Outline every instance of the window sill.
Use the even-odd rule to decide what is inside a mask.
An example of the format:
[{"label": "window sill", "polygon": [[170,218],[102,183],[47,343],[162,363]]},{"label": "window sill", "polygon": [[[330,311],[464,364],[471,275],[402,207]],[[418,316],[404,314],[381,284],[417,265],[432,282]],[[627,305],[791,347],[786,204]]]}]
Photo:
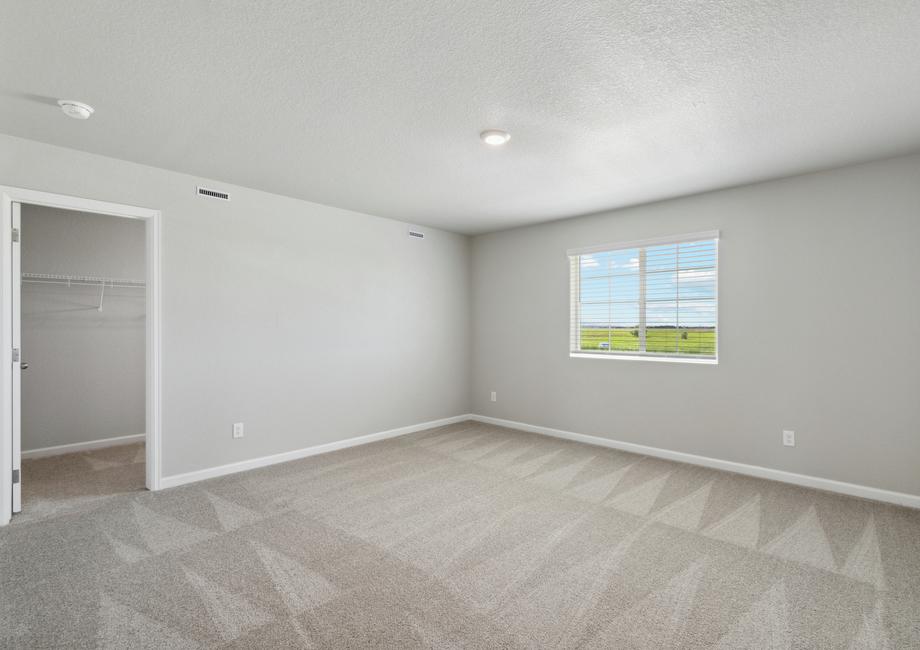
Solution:
[{"label": "window sill", "polygon": [[598,354],[570,352],[570,358],[600,359],[605,360],[620,360],[647,361],[671,363],[679,363],[703,365],[718,365],[718,358],[696,358],[688,357],[645,355],[611,354],[602,353]]}]

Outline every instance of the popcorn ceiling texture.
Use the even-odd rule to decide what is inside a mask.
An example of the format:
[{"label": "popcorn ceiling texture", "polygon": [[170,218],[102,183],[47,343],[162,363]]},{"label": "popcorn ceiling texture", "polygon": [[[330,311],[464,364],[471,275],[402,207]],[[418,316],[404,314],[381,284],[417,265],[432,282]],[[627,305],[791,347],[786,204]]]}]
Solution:
[{"label": "popcorn ceiling texture", "polygon": [[[369,213],[472,234],[917,150],[920,140],[920,3],[886,0],[868,3],[857,0],[672,2],[668,1],[450,0],[309,3],[291,0],[273,2],[269,12],[258,2],[122,2],[107,0],[67,3],[45,0],[4,4],[0,40],[0,130],[10,134]],[[85,124],[64,119],[53,100],[64,97],[87,101],[97,113]],[[491,126],[511,131],[511,144],[498,150],[482,146],[477,133]]]},{"label": "popcorn ceiling texture", "polygon": [[727,648],[920,648],[920,512],[481,424],[464,423],[155,493],[132,493],[100,498],[98,487],[108,479],[114,491],[129,489],[125,467],[142,468],[138,446],[33,462],[26,467],[32,474],[65,473],[67,465],[92,474],[82,495],[72,493],[35,515],[33,503],[0,534],[0,647],[196,648]]}]

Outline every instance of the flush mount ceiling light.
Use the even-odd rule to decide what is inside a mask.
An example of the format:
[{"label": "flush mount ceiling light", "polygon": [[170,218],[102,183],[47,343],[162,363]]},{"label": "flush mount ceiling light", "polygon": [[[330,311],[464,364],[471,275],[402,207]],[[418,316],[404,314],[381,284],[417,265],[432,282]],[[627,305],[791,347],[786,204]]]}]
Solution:
[{"label": "flush mount ceiling light", "polygon": [[510,139],[510,134],[506,131],[495,129],[489,129],[481,132],[480,137],[485,144],[495,147],[501,146],[507,143]]},{"label": "flush mount ceiling light", "polygon": [[84,103],[70,100],[59,100],[58,103],[65,115],[75,119],[84,120],[89,119],[94,112],[94,109],[90,106]]}]

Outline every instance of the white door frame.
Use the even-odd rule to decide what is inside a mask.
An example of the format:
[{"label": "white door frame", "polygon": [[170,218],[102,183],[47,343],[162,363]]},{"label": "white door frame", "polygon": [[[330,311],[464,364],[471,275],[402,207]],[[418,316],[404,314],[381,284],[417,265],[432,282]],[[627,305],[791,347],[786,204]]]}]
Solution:
[{"label": "white door frame", "polygon": [[161,348],[160,253],[161,212],[157,210],[20,188],[0,186],[0,209],[2,216],[0,227],[0,312],[3,316],[0,320],[0,395],[0,527],[10,522],[12,505],[12,390],[10,369],[12,365],[12,283],[10,254],[12,243],[12,203],[42,206],[144,220],[146,224],[146,461],[146,487],[150,490],[160,490],[161,478]]}]

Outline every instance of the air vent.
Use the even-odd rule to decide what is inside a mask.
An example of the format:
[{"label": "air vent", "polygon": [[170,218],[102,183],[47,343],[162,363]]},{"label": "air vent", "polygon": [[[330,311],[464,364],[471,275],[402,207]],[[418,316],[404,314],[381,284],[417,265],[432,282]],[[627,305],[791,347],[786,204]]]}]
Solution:
[{"label": "air vent", "polygon": [[209,189],[199,186],[198,185],[197,190],[198,195],[223,200],[229,201],[230,199],[229,194],[227,193]]},{"label": "air vent", "polygon": [[421,239],[425,237],[424,233],[419,231],[409,230],[408,233],[410,237],[418,238]]}]

